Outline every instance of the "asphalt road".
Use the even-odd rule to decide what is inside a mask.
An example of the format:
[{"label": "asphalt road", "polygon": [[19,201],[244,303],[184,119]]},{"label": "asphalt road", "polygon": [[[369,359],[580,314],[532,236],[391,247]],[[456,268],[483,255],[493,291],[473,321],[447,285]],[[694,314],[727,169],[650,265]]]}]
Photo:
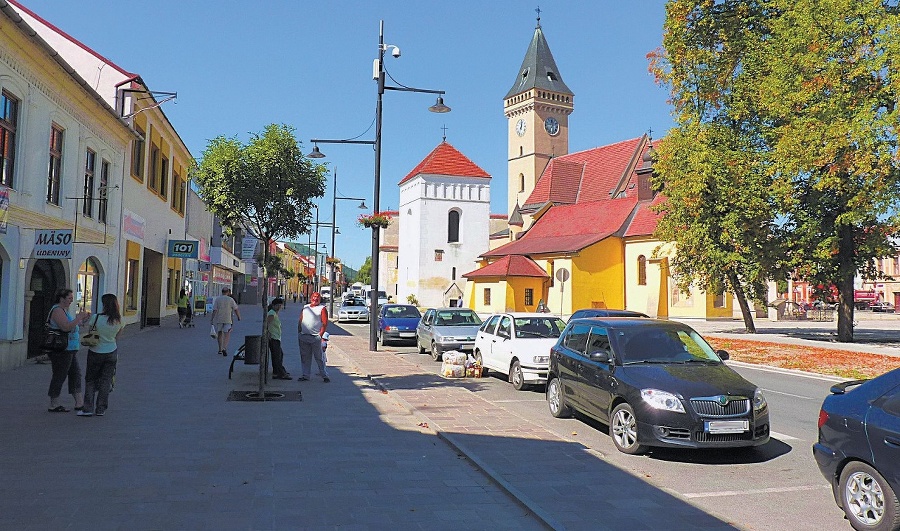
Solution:
[{"label": "asphalt road", "polygon": [[[767,445],[753,450],[709,451],[656,449],[643,456],[628,456],[617,451],[607,434],[606,426],[584,418],[554,419],[548,412],[542,387],[519,392],[495,372],[486,379],[473,381],[470,389],[482,398],[506,409],[510,413],[591,448],[605,461],[638,476],[662,489],[680,496],[706,511],[742,529],[759,530],[840,530],[851,529],[833,500],[830,489],[815,464],[811,449],[817,433],[816,423],[821,402],[837,379],[812,376],[736,363],[728,363],[746,378],[763,388],[770,408],[772,439]],[[416,346],[390,346],[384,348],[437,374],[441,363],[432,361],[429,354],[418,354]],[[367,324],[342,324],[342,328],[354,335],[365,337],[369,334]]]}]

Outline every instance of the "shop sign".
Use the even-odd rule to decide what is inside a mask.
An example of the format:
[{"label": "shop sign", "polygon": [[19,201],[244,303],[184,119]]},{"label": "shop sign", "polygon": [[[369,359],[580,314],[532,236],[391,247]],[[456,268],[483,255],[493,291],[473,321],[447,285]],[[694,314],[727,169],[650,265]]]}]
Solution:
[{"label": "shop sign", "polygon": [[35,230],[35,239],[32,257],[39,259],[71,259],[73,252],[73,231],[69,229],[63,230]]},{"label": "shop sign", "polygon": [[192,240],[170,240],[168,243],[168,257],[173,258],[198,258],[199,250],[199,242]]},{"label": "shop sign", "polygon": [[252,260],[258,243],[258,239],[254,237],[244,237],[242,241],[241,258],[243,260]]},{"label": "shop sign", "polygon": [[145,228],[146,222],[142,217],[126,209],[124,212],[123,221],[123,231],[127,234],[136,238],[140,241],[143,241],[145,234]]},{"label": "shop sign", "polygon": [[0,189],[0,234],[6,234],[8,225],[9,211],[10,200],[9,199],[9,188],[5,188]]}]

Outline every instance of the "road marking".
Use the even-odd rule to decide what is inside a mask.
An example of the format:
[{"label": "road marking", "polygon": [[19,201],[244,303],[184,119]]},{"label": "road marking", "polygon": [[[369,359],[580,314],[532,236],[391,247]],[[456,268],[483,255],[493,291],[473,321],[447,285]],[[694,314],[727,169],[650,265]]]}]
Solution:
[{"label": "road marking", "polygon": [[811,397],[782,392],[766,388],[761,388],[767,393],[771,393],[783,395],[798,398],[809,400],[817,401],[821,401],[824,397],[818,396],[820,397]]},{"label": "road marking", "polygon": [[514,400],[492,400],[491,403],[523,403],[542,402],[546,401],[542,398],[532,399],[528,400],[524,399]]},{"label": "road marking", "polygon": [[690,499],[735,496],[758,494],[779,493],[808,491],[824,489],[830,489],[829,485],[809,485],[807,486],[788,487],[776,488],[752,489],[737,491],[723,491],[695,493],[684,493],[682,496]]},{"label": "road marking", "polygon": [[770,431],[770,436],[780,440],[802,440],[799,438],[773,431]]},{"label": "road marking", "polygon": [[800,370],[780,368],[730,360],[728,360],[727,364],[749,369],[757,370],[765,372],[771,372],[791,375],[833,382],[843,382],[849,379],[822,375]]}]

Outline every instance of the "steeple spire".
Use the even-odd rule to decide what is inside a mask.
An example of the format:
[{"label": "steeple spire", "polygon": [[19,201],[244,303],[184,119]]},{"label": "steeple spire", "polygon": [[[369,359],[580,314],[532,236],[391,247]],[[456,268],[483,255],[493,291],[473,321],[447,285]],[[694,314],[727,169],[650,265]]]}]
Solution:
[{"label": "steeple spire", "polygon": [[538,8],[537,26],[532,40],[526,53],[518,77],[504,99],[508,98],[535,88],[552,91],[558,94],[573,95],[572,91],[567,87],[563,81],[540,25],[540,8]]}]

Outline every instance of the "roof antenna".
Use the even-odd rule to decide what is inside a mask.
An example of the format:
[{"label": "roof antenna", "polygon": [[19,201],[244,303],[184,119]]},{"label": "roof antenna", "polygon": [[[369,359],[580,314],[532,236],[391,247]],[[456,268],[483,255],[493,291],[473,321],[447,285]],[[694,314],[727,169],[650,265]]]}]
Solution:
[{"label": "roof antenna", "polygon": [[541,10],[539,6],[535,9],[535,10],[537,14],[537,28],[540,28],[540,16]]}]

